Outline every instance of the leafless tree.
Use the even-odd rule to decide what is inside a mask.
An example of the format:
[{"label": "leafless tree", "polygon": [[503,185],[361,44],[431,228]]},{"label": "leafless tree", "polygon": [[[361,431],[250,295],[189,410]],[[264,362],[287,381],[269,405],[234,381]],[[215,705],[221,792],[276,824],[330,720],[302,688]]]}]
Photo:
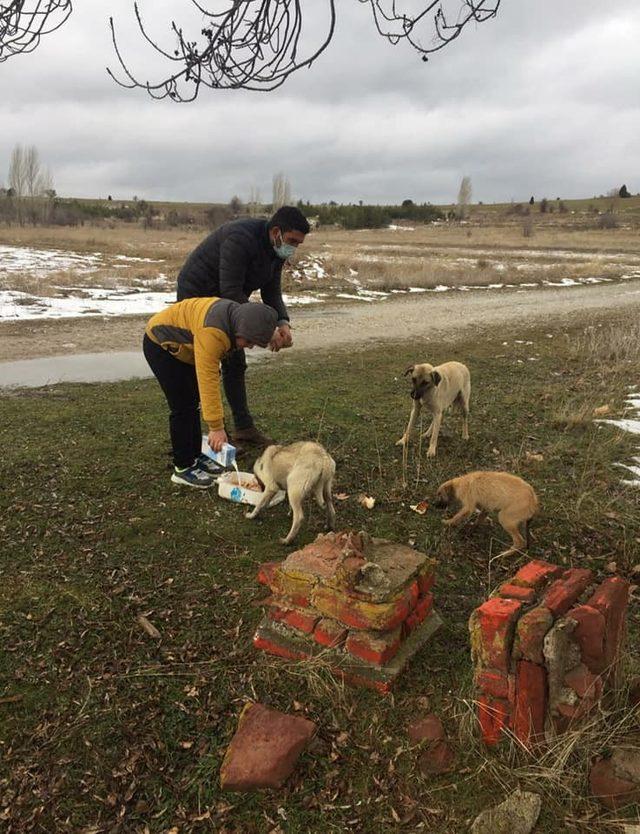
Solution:
[{"label": "leafless tree", "polygon": [[9,185],[13,192],[15,201],[17,221],[22,225],[27,219],[34,224],[39,221],[46,222],[49,217],[55,193],[53,189],[53,179],[50,171],[42,166],[37,149],[34,145],[25,148],[18,143],[12,151],[8,176]]},{"label": "leafless tree", "polygon": [[9,2],[0,2],[0,63],[14,55],[31,52],[37,47],[42,36],[49,34],[62,26],[72,12],[72,0],[9,0]]},{"label": "leafless tree", "polygon": [[261,197],[260,190],[253,185],[250,190],[249,198],[247,206],[250,216],[254,217],[259,215],[261,211]]},{"label": "leafless tree", "polygon": [[244,208],[243,204],[239,197],[236,195],[229,201],[229,208],[233,215],[236,217],[243,212]]},{"label": "leafless tree", "polygon": [[471,201],[472,191],[472,187],[471,178],[468,176],[463,176],[460,185],[457,201],[457,215],[459,220],[465,219],[467,215],[468,207]]},{"label": "leafless tree", "polygon": [[273,176],[273,190],[272,195],[273,210],[275,211],[285,205],[289,205],[291,202],[291,189],[289,179],[281,172]]},{"label": "leafless tree", "polygon": [[[231,89],[272,90],[280,86],[290,75],[303,67],[310,67],[331,43],[336,26],[337,0],[325,0],[314,4],[314,13],[323,7],[326,11],[326,23],[321,33],[314,18],[314,39],[309,43],[308,28],[303,27],[303,0],[226,0],[226,9],[218,12],[205,9],[199,0],[190,0],[206,22],[200,25],[200,40],[174,20],[170,26],[174,41],[173,47],[163,47],[156,42],[146,28],[138,4],[134,3],[136,19],[143,38],[173,66],[165,77],[157,81],[140,81],[130,68],[119,49],[113,17],[110,19],[113,41],[121,72],[119,78],[109,69],[115,81],[125,87],[145,89],[153,98],[170,98],[176,101],[193,101],[203,86],[215,89]],[[502,0],[425,0],[413,4],[413,10],[400,11],[398,0],[358,0],[370,7],[378,32],[391,43],[408,42],[424,61],[456,39],[468,23],[480,23],[496,16]]]}]

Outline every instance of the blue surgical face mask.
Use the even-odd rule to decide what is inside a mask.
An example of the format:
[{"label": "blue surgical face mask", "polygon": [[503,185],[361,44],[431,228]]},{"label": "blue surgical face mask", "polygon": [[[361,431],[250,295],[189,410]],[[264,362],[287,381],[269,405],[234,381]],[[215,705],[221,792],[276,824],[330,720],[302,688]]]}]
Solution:
[{"label": "blue surgical face mask", "polygon": [[289,258],[293,256],[296,252],[296,248],[294,245],[286,243],[283,239],[282,234],[280,234],[280,244],[273,246],[275,252],[278,257],[284,260]]}]

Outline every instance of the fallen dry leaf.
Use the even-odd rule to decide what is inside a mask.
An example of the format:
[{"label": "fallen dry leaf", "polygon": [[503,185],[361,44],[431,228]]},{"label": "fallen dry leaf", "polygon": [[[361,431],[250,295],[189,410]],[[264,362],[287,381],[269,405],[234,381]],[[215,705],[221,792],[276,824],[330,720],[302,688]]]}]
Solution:
[{"label": "fallen dry leaf", "polygon": [[640,574],[640,564],[635,564],[631,569],[631,573],[634,574]]},{"label": "fallen dry leaf", "polygon": [[193,746],[194,742],[190,740],[184,740],[179,743],[179,746],[183,749],[191,749]]},{"label": "fallen dry leaf", "polygon": [[358,499],[359,504],[366,508],[370,510],[375,506],[376,500],[374,497],[368,496],[364,494],[361,494]]},{"label": "fallen dry leaf", "polygon": [[139,615],[136,619],[136,621],[149,637],[153,639],[161,639],[161,634],[155,626],[143,615]]},{"label": "fallen dry leaf", "polygon": [[337,500],[340,501],[344,501],[348,499],[349,495],[345,493],[337,493],[332,496]]},{"label": "fallen dry leaf", "polygon": [[415,505],[410,505],[410,509],[419,514],[424,515],[427,511],[429,507],[429,503],[425,500],[424,500]]},{"label": "fallen dry leaf", "polygon": [[526,452],[525,459],[530,462],[541,462],[544,460],[544,456],[540,453],[536,453]]},{"label": "fallen dry leaf", "polygon": [[593,414],[596,416],[601,416],[609,413],[611,409],[609,405],[605,403],[605,405],[600,406],[593,409]]},{"label": "fallen dry leaf", "polygon": [[613,561],[608,563],[605,566],[605,570],[608,572],[615,573],[617,570],[617,562]]}]

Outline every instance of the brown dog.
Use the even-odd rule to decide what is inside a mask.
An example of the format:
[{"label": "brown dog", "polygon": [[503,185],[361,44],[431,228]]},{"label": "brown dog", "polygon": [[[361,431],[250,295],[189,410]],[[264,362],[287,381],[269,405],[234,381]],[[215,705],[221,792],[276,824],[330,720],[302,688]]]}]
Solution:
[{"label": "brown dog", "polygon": [[529,547],[529,522],[539,509],[538,499],[532,487],[521,478],[507,473],[495,471],[476,471],[447,481],[438,488],[434,505],[441,508],[455,506],[460,507],[452,517],[442,522],[448,526],[456,525],[473,513],[477,508],[483,517],[489,511],[498,511],[498,520],[503,528],[512,538],[512,547],[498,555],[506,556]]}]

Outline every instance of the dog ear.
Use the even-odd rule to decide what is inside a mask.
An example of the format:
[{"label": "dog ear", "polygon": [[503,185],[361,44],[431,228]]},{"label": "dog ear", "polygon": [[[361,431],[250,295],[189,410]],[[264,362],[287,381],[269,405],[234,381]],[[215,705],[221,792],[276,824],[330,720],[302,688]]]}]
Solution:
[{"label": "dog ear", "polygon": [[407,367],[403,374],[403,376],[407,376],[408,374],[412,373],[415,367],[415,365],[411,365]]},{"label": "dog ear", "polygon": [[430,375],[434,385],[437,386],[441,381],[441,375],[436,371],[432,371]]}]

